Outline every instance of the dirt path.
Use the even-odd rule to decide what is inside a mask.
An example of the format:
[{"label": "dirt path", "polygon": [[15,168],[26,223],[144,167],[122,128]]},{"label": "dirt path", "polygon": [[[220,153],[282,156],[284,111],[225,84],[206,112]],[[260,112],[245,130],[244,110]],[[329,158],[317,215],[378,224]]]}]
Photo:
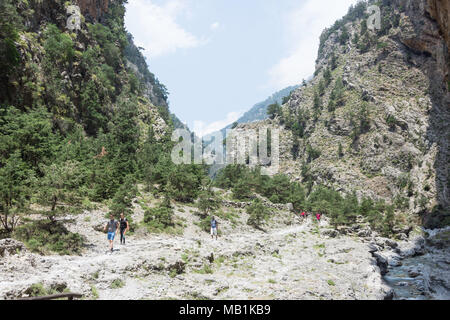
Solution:
[{"label": "dirt path", "polygon": [[121,246],[116,239],[115,252],[107,253],[106,235],[99,232],[92,232],[92,226],[104,220],[104,213],[90,214],[90,222],[82,216],[71,226],[87,236],[88,248],[82,256],[40,256],[29,253],[23,253],[0,260],[0,296],[6,299],[24,295],[32,284],[41,283],[47,288],[66,288],[74,292],[79,292],[92,299],[306,299],[381,299],[385,293],[379,273],[365,243],[349,238],[335,239],[321,236],[312,222],[301,224],[292,215],[288,216],[290,225],[277,224],[265,233],[243,225],[235,229],[225,228],[225,235],[216,240],[198,229],[198,233],[189,232],[187,236],[152,235],[143,237],[136,235],[127,237],[127,245]]}]

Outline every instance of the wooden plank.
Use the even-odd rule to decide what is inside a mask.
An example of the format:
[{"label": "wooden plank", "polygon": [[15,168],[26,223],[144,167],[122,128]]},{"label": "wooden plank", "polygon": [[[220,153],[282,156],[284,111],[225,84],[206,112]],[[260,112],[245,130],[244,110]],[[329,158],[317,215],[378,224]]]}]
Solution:
[{"label": "wooden plank", "polygon": [[20,300],[23,301],[42,300],[51,300],[63,298],[69,298],[67,299],[72,300],[75,298],[82,298],[83,295],[82,294],[72,293],[64,293],[62,294],[58,294],[46,296],[33,297],[21,298],[16,300]]}]

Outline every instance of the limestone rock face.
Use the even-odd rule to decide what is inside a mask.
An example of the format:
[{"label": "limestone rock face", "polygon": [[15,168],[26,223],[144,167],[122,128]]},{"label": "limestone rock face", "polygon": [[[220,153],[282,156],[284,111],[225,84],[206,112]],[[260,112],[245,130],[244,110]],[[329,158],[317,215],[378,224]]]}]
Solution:
[{"label": "limestone rock face", "polygon": [[430,16],[437,21],[441,31],[445,39],[447,44],[448,49],[450,46],[450,28],[449,24],[450,10],[450,5],[449,1],[443,0],[428,0],[426,9]]},{"label": "limestone rock face", "polygon": [[[280,142],[280,172],[289,175],[293,181],[304,181],[307,177],[316,183],[330,186],[345,193],[355,192],[359,196],[363,195],[393,203],[395,199],[404,203],[399,210],[422,217],[425,224],[430,227],[442,226],[446,215],[444,210],[450,206],[449,181],[450,101],[448,69],[450,64],[448,45],[448,1],[415,1],[396,0],[382,6],[383,13],[397,17],[399,24],[394,24],[384,33],[368,32],[370,40],[361,39],[363,17],[355,19],[349,18],[333,29],[325,29],[316,65],[315,77],[306,85],[294,91],[289,100],[283,107],[284,121],[269,120],[242,126],[253,130],[269,125],[281,128]],[[330,109],[333,93],[338,79],[343,80],[343,100]],[[295,135],[292,127],[298,124],[302,126],[302,135]],[[322,88],[319,106],[315,106],[315,95]],[[320,155],[312,159],[307,150],[316,150]],[[348,40],[342,41],[344,27],[348,35]],[[289,128],[286,119],[296,119]],[[362,118],[367,122],[363,130],[360,125]],[[331,70],[328,85],[325,72]],[[298,151],[295,158],[292,151],[295,144]],[[373,42],[371,46],[364,49],[369,40]]]},{"label": "limestone rock face", "polygon": [[406,9],[406,14],[410,19],[411,29],[405,28],[400,39],[406,46],[417,52],[429,54],[436,60],[438,67],[435,71],[439,73],[441,77],[448,81],[449,67],[448,61],[449,57],[449,49],[450,41],[448,19],[449,21],[449,2],[444,0],[428,0],[426,1],[420,1],[417,3],[409,1],[403,1]]},{"label": "limestone rock face", "polygon": [[[58,115],[54,120],[57,126],[64,132],[70,127],[70,122],[66,118],[82,124],[82,110],[86,108],[81,95],[86,89],[88,83],[94,83],[98,87],[102,87],[98,78],[99,71],[88,72],[83,62],[87,52],[98,46],[103,46],[88,24],[100,24],[105,22],[106,13],[115,5],[124,5],[122,0],[73,0],[68,2],[52,1],[31,1],[27,4],[21,2],[17,10],[25,25],[25,31],[19,33],[19,39],[16,44],[20,59],[20,66],[15,74],[11,75],[8,83],[0,84],[2,103],[6,100],[10,105],[31,105],[42,96],[42,92],[50,92],[46,88],[56,77],[61,86],[54,95],[65,105],[65,114]],[[99,94],[103,98],[100,102],[101,110],[104,115],[111,116],[117,107],[119,97],[126,89],[131,79],[136,79],[145,90],[140,91],[139,106],[139,127],[144,138],[148,134],[148,127],[152,126],[157,139],[163,136],[170,130],[167,115],[163,115],[161,110],[168,114],[168,106],[167,97],[163,91],[164,87],[149,70],[144,58],[130,37],[127,44],[122,38],[110,43],[112,52],[118,52],[123,51],[123,55],[108,57],[104,47],[94,60],[105,65],[113,64],[112,70],[117,77],[117,81],[108,89],[111,94]],[[75,54],[72,62],[66,65],[58,65],[57,75],[50,76],[45,67],[45,53],[44,38],[45,32],[50,24],[54,25],[66,36],[70,36]],[[71,28],[68,23],[71,13],[68,7],[78,5],[82,16],[79,20],[79,27]],[[33,83],[39,92],[35,93],[25,88],[24,78]],[[116,10],[114,18],[121,22],[122,10]],[[129,73],[133,74],[133,78],[129,78]]]},{"label": "limestone rock face", "polygon": [[0,257],[3,257],[7,255],[11,255],[21,251],[25,249],[25,245],[22,243],[16,240],[7,238],[8,239],[4,239],[0,240]]},{"label": "limestone rock face", "polygon": [[110,4],[111,3],[115,1],[107,0],[77,0],[76,2],[79,6],[82,13],[86,18],[90,18],[94,20],[98,20],[103,14],[107,12]]}]

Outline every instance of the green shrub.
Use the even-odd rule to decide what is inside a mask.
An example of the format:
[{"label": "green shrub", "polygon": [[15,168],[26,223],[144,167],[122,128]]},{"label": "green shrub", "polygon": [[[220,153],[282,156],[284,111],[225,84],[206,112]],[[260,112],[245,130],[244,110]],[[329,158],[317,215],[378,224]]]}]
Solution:
[{"label": "green shrub", "polygon": [[243,179],[239,180],[233,188],[232,190],[233,194],[233,198],[239,200],[248,200],[250,199],[252,195],[251,190],[247,182]]},{"label": "green shrub", "polygon": [[30,250],[41,254],[56,253],[63,255],[78,255],[82,252],[84,241],[81,235],[69,232],[60,222],[50,222],[43,220],[45,221],[38,221],[26,224],[17,228],[13,235],[17,239],[25,243]]},{"label": "green shrub", "polygon": [[335,86],[332,91],[330,95],[328,106],[328,111],[331,112],[335,111],[336,107],[338,107],[344,105],[344,100],[343,96],[344,92],[344,85],[341,77],[339,77],[336,81]]},{"label": "green shrub", "polygon": [[259,199],[257,199],[249,206],[248,206],[246,210],[249,215],[248,219],[247,224],[256,228],[260,228],[263,223],[268,220],[270,213],[268,209],[263,205]]},{"label": "green shrub", "polygon": [[160,232],[165,230],[170,227],[174,227],[173,215],[173,211],[171,208],[163,207],[152,208],[147,210],[144,214],[144,224],[152,231],[158,231]]},{"label": "green shrub", "polygon": [[67,34],[61,32],[57,26],[53,24],[49,24],[46,29],[44,33],[44,46],[46,57],[47,63],[60,63],[64,64],[71,61],[75,55],[74,45],[71,37]]},{"label": "green shrub", "polygon": [[99,298],[99,294],[97,288],[93,285],[91,285],[91,292],[93,299],[93,300],[97,300]]},{"label": "green shrub", "polygon": [[206,264],[204,264],[204,265],[201,269],[195,270],[195,273],[204,274],[213,274],[214,272],[210,265]]},{"label": "green shrub", "polygon": [[377,48],[380,49],[386,48],[388,45],[387,43],[382,42],[378,42],[377,44]]},{"label": "green shrub", "polygon": [[320,150],[314,148],[308,143],[306,148],[306,152],[308,157],[308,162],[311,162],[315,160],[321,156],[321,154]]},{"label": "green shrub", "polygon": [[207,215],[211,212],[214,211],[220,207],[219,203],[214,193],[210,191],[205,191],[200,194],[197,206],[200,211],[206,215]]},{"label": "green shrub", "polygon": [[171,198],[181,202],[192,202],[199,196],[201,189],[202,180],[205,175],[205,169],[203,166],[195,165],[178,165],[172,170],[170,172],[167,178],[167,182],[166,191],[170,193]]},{"label": "green shrub", "polygon": [[115,279],[111,284],[111,289],[119,289],[125,286],[125,282],[123,280],[119,279]]},{"label": "green shrub", "polygon": [[269,118],[273,120],[274,119],[282,115],[282,110],[281,106],[277,103],[276,103],[268,106],[267,111],[268,116],[269,114]]},{"label": "green shrub", "polygon": [[397,120],[396,120],[395,116],[391,115],[388,115],[386,119],[387,126],[388,125],[391,129],[395,128],[396,124],[397,124]]},{"label": "green shrub", "polygon": [[27,291],[26,293],[31,296],[34,297],[44,296],[47,295],[47,291],[42,283],[34,283],[36,284],[32,284],[26,291]]}]

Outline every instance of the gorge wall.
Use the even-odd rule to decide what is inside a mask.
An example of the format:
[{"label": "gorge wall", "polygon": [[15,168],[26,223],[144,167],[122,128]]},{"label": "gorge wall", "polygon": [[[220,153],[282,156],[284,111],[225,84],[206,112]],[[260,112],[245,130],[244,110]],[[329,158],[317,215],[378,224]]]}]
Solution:
[{"label": "gorge wall", "polygon": [[449,180],[450,100],[448,76],[449,64],[448,37],[448,1],[426,1],[385,0],[380,3],[382,17],[381,30],[368,31],[366,7],[375,1],[363,2],[352,8],[345,17],[323,32],[313,81],[293,92],[289,101],[283,105],[283,111],[279,118],[239,127],[250,127],[254,130],[263,125],[281,129],[281,172],[290,176],[292,180],[315,184],[323,184],[348,193],[352,192],[384,200],[395,205],[398,218],[416,224],[424,224],[432,228],[450,224]]},{"label": "gorge wall", "polygon": [[81,12],[85,17],[93,20],[97,20],[103,16],[103,14],[107,12],[110,4],[110,3],[114,1],[108,0],[78,0],[74,2],[80,7]]}]

